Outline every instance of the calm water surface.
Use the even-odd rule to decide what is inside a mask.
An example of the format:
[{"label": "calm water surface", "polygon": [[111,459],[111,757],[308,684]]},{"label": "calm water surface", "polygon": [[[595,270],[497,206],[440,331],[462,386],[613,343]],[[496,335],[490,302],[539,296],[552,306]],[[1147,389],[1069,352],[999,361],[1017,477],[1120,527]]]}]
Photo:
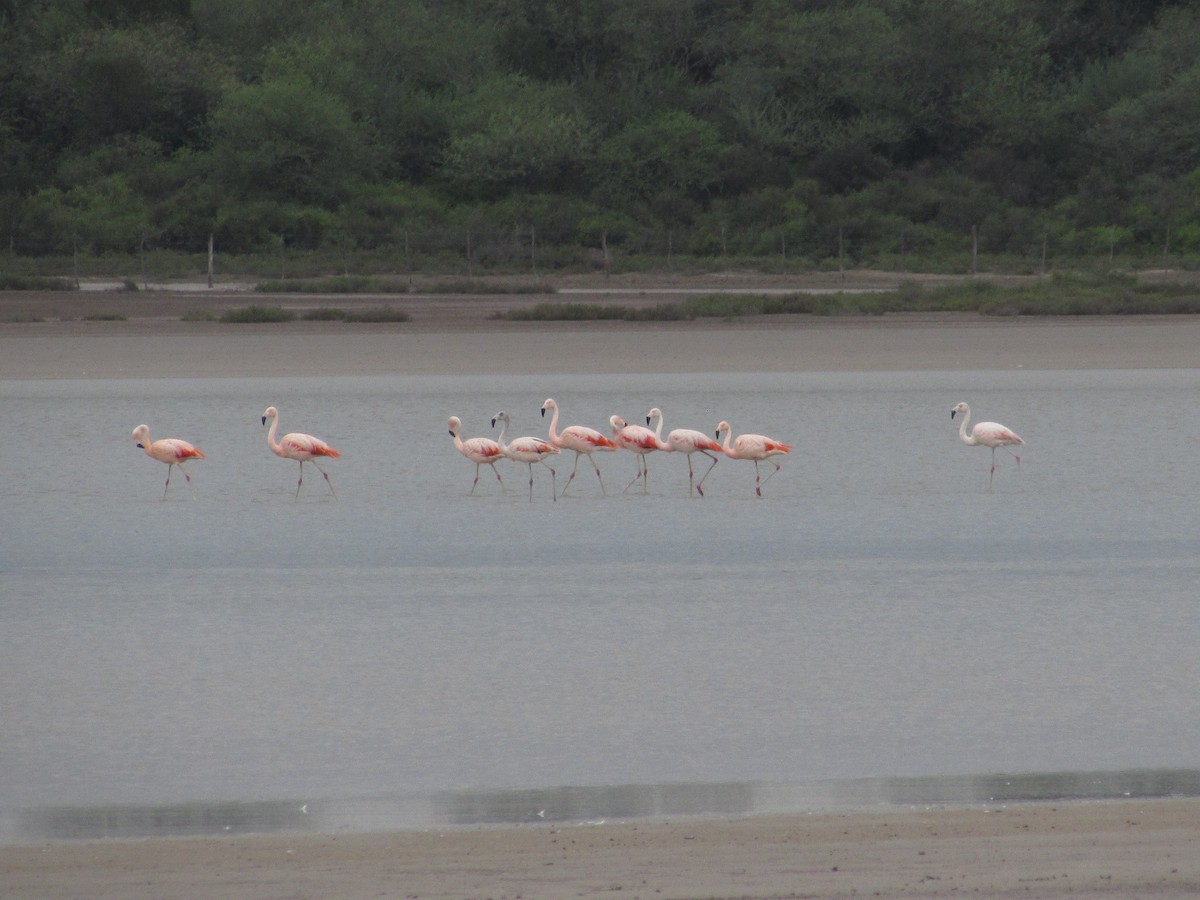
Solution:
[{"label": "calm water surface", "polygon": [[[834,802],[929,802],[1004,797],[1200,792],[1200,553],[1197,546],[1197,370],[1163,371],[531,377],[164,380],[0,382],[6,442],[0,452],[0,718],[0,838],[255,830],[774,809]],[[538,408],[548,394],[559,399],[564,421],[601,428],[613,412],[637,422],[652,405],[663,408],[667,426],[711,430],[719,419],[792,442],[796,449],[755,499],[752,463],[723,460],[706,482],[706,499],[689,498],[683,457],[651,456],[649,494],[622,491],[635,469],[628,454],[600,458],[607,498],[584,460],[570,495],[554,504],[542,470],[530,504],[524,465],[505,465],[503,490],[487,470],[470,497],[474,466],[455,453],[445,419],[459,414],[468,435],[487,434],[496,411],[509,410],[516,434],[546,434]],[[270,455],[259,417],[269,403],[281,408],[281,429],[316,432],[344,453],[328,465],[339,500],[312,471],[294,502],[296,465]],[[989,450],[959,445],[948,411],[961,399],[1025,437],[1022,467],[1001,451],[994,491],[988,492]],[[209,455],[191,466],[195,496],[177,474],[162,501],[165,468],[135,449],[129,431],[144,420],[155,437],[183,436]],[[572,459],[559,457],[560,489]]]}]

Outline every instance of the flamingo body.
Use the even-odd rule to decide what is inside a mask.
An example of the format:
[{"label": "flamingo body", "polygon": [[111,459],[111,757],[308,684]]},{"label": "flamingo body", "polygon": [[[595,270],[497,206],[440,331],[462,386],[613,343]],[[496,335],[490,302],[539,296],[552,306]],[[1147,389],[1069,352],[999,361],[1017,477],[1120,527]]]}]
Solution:
[{"label": "flamingo body", "polygon": [[574,466],[562,493],[564,496],[575,476],[580,456],[587,455],[597,475],[603,493],[606,493],[600,471],[592,456],[596,452],[615,452],[618,448],[617,444],[594,429],[578,425],[569,426],[558,432],[559,407],[554,399],[548,397],[541,408],[541,413],[544,418],[548,409],[553,411],[548,433],[550,443],[561,449],[574,451],[576,455]]},{"label": "flamingo body", "polygon": [[166,498],[172,468],[178,466],[190,487],[190,476],[184,468],[184,463],[192,459],[205,459],[205,454],[189,442],[174,438],[169,438],[151,441],[149,427],[142,423],[131,432],[137,447],[142,448],[149,457],[169,465],[163,499]]},{"label": "flamingo body", "polygon": [[530,436],[517,437],[506,443],[505,436],[510,423],[509,415],[504,411],[500,411],[492,419],[493,428],[498,421],[503,423],[498,442],[504,455],[515,461],[528,463],[529,471],[530,500],[532,503],[533,489],[533,463],[542,463],[552,474],[552,499],[557,499],[557,493],[555,479],[555,469],[546,462],[547,458],[560,453],[560,449],[546,440]]},{"label": "flamingo body", "polygon": [[646,458],[648,454],[660,450],[670,449],[656,434],[647,427],[628,423],[619,416],[614,415],[609,418],[613,432],[613,439],[620,448],[633,452],[637,457],[637,473],[625,490],[627,491],[639,478],[643,479],[643,491],[647,491],[648,479],[648,467]]},{"label": "flamingo body", "polygon": [[1010,449],[1009,445],[1025,445],[1023,439],[1010,429],[998,423],[988,421],[976,423],[968,432],[968,427],[971,414],[968,404],[960,402],[951,411],[952,421],[957,413],[962,415],[959,433],[960,440],[969,446],[985,446],[991,448],[992,460],[989,477],[989,489],[991,489],[995,470],[995,449],[1002,447],[1015,458],[1019,468],[1020,456]]},{"label": "flamingo body", "polygon": [[270,420],[271,424],[267,437],[269,449],[279,457],[297,461],[300,467],[300,471],[296,494],[297,500],[303,480],[303,464],[310,461],[320,471],[334,496],[337,497],[328,475],[316,461],[319,457],[339,458],[341,454],[326,442],[309,434],[303,433],[286,433],[281,440],[276,440],[279,413],[276,407],[270,406],[264,412],[261,418],[263,426]]},{"label": "flamingo body", "polygon": [[499,482],[503,485],[503,481],[494,464],[506,457],[501,444],[489,438],[479,437],[462,440],[461,435],[462,422],[457,416],[451,416],[448,421],[449,432],[453,438],[455,446],[463,456],[475,463],[476,473],[470,493],[474,491],[479,479],[480,466],[486,464],[491,467]]},{"label": "flamingo body", "polygon": [[[731,442],[731,426],[723,420],[717,427],[718,440],[723,432],[725,434],[721,449],[729,458],[754,460],[756,470],[756,494],[761,497],[761,485],[780,470],[781,466],[773,461],[772,457],[789,453],[793,447],[785,443],[759,434],[741,434]],[[759,461],[771,461],[775,468],[766,478],[760,480]]]},{"label": "flamingo body", "polygon": [[[668,451],[683,453],[687,456],[689,471],[689,495],[693,488],[703,497],[702,484],[717,462],[719,457],[712,454],[722,454],[723,450],[720,444],[700,431],[689,429],[673,429],[667,436],[664,442]],[[694,484],[694,473],[691,456],[695,453],[700,453],[713,461],[698,484]],[[663,418],[661,410],[655,406],[646,415],[647,426],[656,418],[658,423],[655,429],[656,436],[661,436],[663,425]]]}]

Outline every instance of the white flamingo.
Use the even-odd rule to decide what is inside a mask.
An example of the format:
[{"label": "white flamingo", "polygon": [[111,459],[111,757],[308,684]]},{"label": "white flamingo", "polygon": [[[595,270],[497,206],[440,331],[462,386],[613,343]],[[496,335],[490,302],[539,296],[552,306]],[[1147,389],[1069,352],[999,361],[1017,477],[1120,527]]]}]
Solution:
[{"label": "white flamingo", "polygon": [[[687,455],[689,470],[689,496],[694,488],[700,496],[704,496],[702,488],[703,483],[717,463],[719,458],[713,454],[724,453],[721,445],[700,431],[689,429],[673,429],[665,438],[666,449]],[[698,452],[712,460],[710,466],[698,484],[694,484],[694,473],[691,455]],[[655,429],[655,435],[660,438],[663,427],[663,416],[661,410],[656,407],[647,412],[646,421],[649,426],[656,418],[658,423]]]},{"label": "white flamingo", "polygon": [[614,415],[609,418],[613,432],[613,438],[618,446],[635,454],[637,471],[634,477],[625,489],[626,493],[640,477],[643,482],[643,492],[648,492],[648,472],[647,455],[655,451],[671,449],[653,432],[644,426],[627,423],[621,416]]},{"label": "white flamingo", "polygon": [[147,455],[161,462],[168,464],[168,472],[163,497],[165,501],[169,487],[171,472],[174,467],[179,467],[194,495],[194,490],[191,486],[190,476],[184,468],[184,463],[190,459],[205,459],[205,454],[188,442],[180,439],[168,438],[151,442],[149,427],[144,423],[134,429],[132,433],[136,446],[144,450]]},{"label": "white flamingo", "polygon": [[541,408],[541,413],[544,418],[548,409],[553,411],[548,433],[550,442],[560,449],[572,450],[576,454],[574,466],[562,493],[564,497],[575,476],[580,455],[587,455],[598,477],[603,494],[606,494],[600,471],[591,455],[596,452],[612,452],[618,449],[617,445],[597,431],[585,426],[576,425],[565,427],[561,433],[557,432],[559,409],[554,399],[548,397]]},{"label": "white flamingo", "polygon": [[[771,457],[788,453],[793,447],[774,439],[758,434],[743,434],[737,437],[731,445],[731,428],[728,422],[722,421],[718,426],[716,434],[719,440],[723,432],[725,436],[722,446],[723,452],[732,459],[749,459],[754,461],[756,470],[756,495],[761,496],[761,485],[782,468]],[[766,478],[760,480],[759,460],[769,460],[775,468]]]},{"label": "white flamingo", "polygon": [[455,446],[462,455],[476,464],[476,473],[470,493],[473,492],[478,483],[481,465],[486,464],[490,465],[502,487],[504,482],[494,464],[506,457],[499,443],[487,437],[476,437],[465,440],[461,438],[462,421],[456,416],[451,416],[448,421],[448,429],[453,438]]},{"label": "white flamingo", "polygon": [[992,480],[996,469],[995,458],[995,448],[1002,447],[1015,458],[1019,468],[1021,459],[1008,445],[1024,445],[1023,439],[1004,425],[993,422],[978,422],[968,433],[968,426],[971,413],[968,403],[960,402],[951,411],[952,421],[956,414],[962,415],[959,433],[960,440],[970,446],[985,446],[991,448],[992,458],[989,479],[989,491],[992,487]]},{"label": "white flamingo", "polygon": [[506,411],[500,411],[491,420],[493,429],[497,422],[503,422],[498,442],[504,454],[510,459],[520,462],[526,462],[529,468],[530,501],[532,502],[534,481],[532,466],[535,462],[543,464],[552,473],[552,501],[557,499],[555,476],[555,469],[548,464],[546,458],[560,453],[559,448],[545,440],[530,436],[518,437],[506,443],[505,436],[511,421]]},{"label": "white flamingo", "polygon": [[280,441],[276,440],[278,425],[278,410],[273,406],[269,406],[264,412],[260,420],[264,426],[270,420],[271,424],[267,437],[269,449],[282,458],[299,461],[299,478],[294,500],[298,498],[303,478],[303,463],[310,462],[320,471],[336,500],[336,494],[328,475],[316,461],[317,457],[339,458],[341,454],[326,442],[309,434],[301,433],[287,433]]}]

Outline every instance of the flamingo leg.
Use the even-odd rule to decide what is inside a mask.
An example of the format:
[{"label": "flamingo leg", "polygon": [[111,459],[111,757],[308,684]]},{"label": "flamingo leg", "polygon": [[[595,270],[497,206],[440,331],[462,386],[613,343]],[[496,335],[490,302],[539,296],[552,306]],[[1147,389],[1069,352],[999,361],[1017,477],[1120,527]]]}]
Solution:
[{"label": "flamingo leg", "polygon": [[479,479],[480,468],[480,463],[476,463],[476,472],[472,487],[468,494],[473,494],[474,491]]},{"label": "flamingo leg", "polygon": [[606,491],[604,487],[601,474],[597,464],[595,462],[590,453],[589,456],[589,461],[593,466],[599,480],[602,491],[602,495],[606,496]]},{"label": "flamingo leg", "polygon": [[337,498],[336,492],[333,487],[332,483],[327,473],[317,464],[315,460],[310,460],[322,475],[335,499]]},{"label": "flamingo leg", "polygon": [[575,451],[576,455],[572,471],[561,495],[564,496],[569,488],[576,474],[579,460],[581,455],[579,451]]},{"label": "flamingo leg", "polygon": [[168,472],[164,489],[164,494],[162,499],[165,500],[167,496],[167,491],[169,488],[171,473],[174,464],[168,464]]},{"label": "flamingo leg", "polygon": [[552,501],[556,501],[557,497],[556,484],[556,473],[554,468],[550,466],[542,460],[542,464],[546,466],[550,470],[552,478]]},{"label": "flamingo leg", "polygon": [[769,480],[772,476],[780,470],[781,466],[778,464],[772,463],[774,466],[774,470],[768,474],[768,476],[762,480],[762,484]]},{"label": "flamingo leg", "polygon": [[[710,457],[711,463],[709,468],[696,486],[697,491],[702,498],[704,495],[702,489],[703,483],[717,463],[718,459],[714,457]],[[691,457],[689,454],[689,476],[691,479]],[[701,451],[706,456],[710,455],[704,451]]]},{"label": "flamingo leg", "polygon": [[760,497],[762,496],[761,491],[761,484],[760,477],[758,460],[754,460],[756,469],[756,495]]}]

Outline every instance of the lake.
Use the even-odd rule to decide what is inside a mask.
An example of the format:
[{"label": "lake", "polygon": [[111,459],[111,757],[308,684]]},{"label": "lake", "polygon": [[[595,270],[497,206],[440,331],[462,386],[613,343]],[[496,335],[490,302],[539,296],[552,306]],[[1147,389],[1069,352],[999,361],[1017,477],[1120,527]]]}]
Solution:
[{"label": "lake", "polygon": [[[0,381],[6,444],[0,452],[0,659],[0,773],[0,839],[383,827],[692,813],[755,812],[842,804],[902,804],[1200,791],[1200,561],[1196,527],[1199,370],[1023,371],[456,377],[389,377]],[[664,410],[665,427],[764,432],[795,447],[756,498],[753,463],[723,459],[705,482],[705,499],[689,495],[685,458],[651,454],[648,487],[621,492],[636,471],[629,453],[599,456],[607,497],[584,459],[568,495],[552,503],[547,472],[536,466],[532,503],[524,464],[504,463],[502,487],[486,468],[471,495],[474,466],[455,451],[445,420],[458,414],[466,436],[496,436],[489,419],[507,409],[516,435],[547,433],[538,409],[548,395],[558,399],[563,420],[605,430],[611,413],[639,423],[653,405]],[[259,417],[268,404],[280,407],[280,431],[311,431],[343,452],[326,464],[338,498],[309,467],[296,501],[296,464],[271,455]],[[1003,450],[989,491],[990,450],[961,445],[949,410],[960,400],[1024,436],[1021,467]],[[184,437],[207,453],[162,496],[166,468],[138,451],[129,432],[144,421],[154,437]],[[555,459],[560,491],[574,454]]]}]

